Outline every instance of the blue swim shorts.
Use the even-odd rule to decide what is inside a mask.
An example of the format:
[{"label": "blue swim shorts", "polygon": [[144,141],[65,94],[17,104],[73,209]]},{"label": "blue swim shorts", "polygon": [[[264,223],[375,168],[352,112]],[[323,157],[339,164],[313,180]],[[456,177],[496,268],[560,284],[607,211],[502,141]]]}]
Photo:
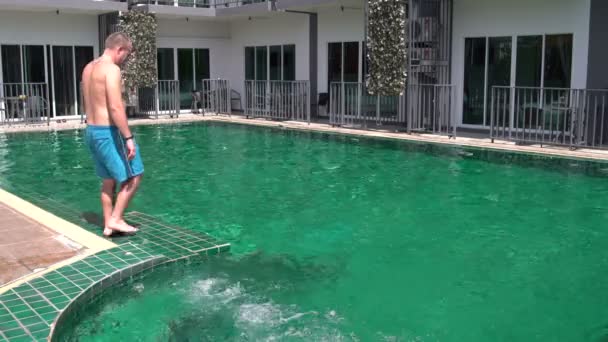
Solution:
[{"label": "blue swim shorts", "polygon": [[131,161],[127,160],[127,151],[124,140],[116,126],[107,126],[87,125],[85,137],[86,144],[89,149],[94,161],[97,175],[104,179],[113,179],[120,183],[122,183],[133,177],[143,174],[144,170],[143,163],[141,159],[139,146],[136,143],[136,155]]}]

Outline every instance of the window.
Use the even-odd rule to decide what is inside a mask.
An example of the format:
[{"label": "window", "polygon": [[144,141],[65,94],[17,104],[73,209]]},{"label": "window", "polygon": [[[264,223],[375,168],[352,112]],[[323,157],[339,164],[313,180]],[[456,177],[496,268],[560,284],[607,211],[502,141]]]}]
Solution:
[{"label": "window", "polygon": [[360,57],[359,46],[360,42],[330,42],[328,45],[328,89],[330,89],[330,84],[334,82],[361,82],[360,67],[360,63],[364,60]]},{"label": "window", "polygon": [[463,103],[463,123],[468,124],[483,124],[484,116],[485,90],[485,76],[486,54],[486,38],[468,38],[465,42],[464,92]]},{"label": "window", "polygon": [[522,36],[517,38],[517,56],[516,79],[515,85],[525,87],[541,87],[542,63],[542,46],[543,36]]},{"label": "window", "polygon": [[545,52],[544,83],[544,87],[565,88],[569,88],[571,81],[572,55],[573,37],[570,33],[566,35],[547,35],[545,43]]},{"label": "window", "polygon": [[245,47],[245,80],[261,80],[286,81],[295,80],[295,45],[279,45],[267,46]]},{"label": "window", "polygon": [[174,61],[174,54],[172,48],[158,48],[157,51],[157,64],[158,80],[175,80]]},{"label": "window", "polygon": [[[573,34],[563,34],[561,35],[542,35],[511,37],[496,37],[466,38],[465,44],[464,86],[463,111],[463,124],[488,125],[489,121],[492,87],[497,86],[535,87],[552,88],[569,88],[571,84]],[[516,59],[512,58],[512,45],[515,41],[517,52]],[[515,73],[515,79],[511,80],[512,69]]]},{"label": "window", "polygon": [[296,81],[296,67],[295,63],[296,57],[295,45],[283,45],[283,80],[288,81]]},{"label": "window", "polygon": [[79,112],[78,114],[85,114],[84,104],[80,102],[83,98],[82,91],[80,86],[82,79],[82,72],[88,63],[94,59],[94,53],[92,47],[86,47],[79,46],[75,47],[76,67],[76,75],[77,81],[76,85],[78,100],[80,105],[78,106]]},{"label": "window", "polygon": [[[192,91],[199,89],[202,79],[210,79],[210,53],[209,49],[185,48],[157,48],[157,58],[158,80],[175,80],[175,71],[177,71],[177,80],[179,80],[180,106],[182,109],[191,107],[192,101]],[[177,64],[175,64],[175,55],[177,55]]]}]

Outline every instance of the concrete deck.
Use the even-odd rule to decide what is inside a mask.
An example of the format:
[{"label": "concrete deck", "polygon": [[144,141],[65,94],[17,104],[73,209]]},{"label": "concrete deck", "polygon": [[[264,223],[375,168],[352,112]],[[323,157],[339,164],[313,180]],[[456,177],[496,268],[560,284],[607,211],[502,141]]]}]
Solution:
[{"label": "concrete deck", "polygon": [[0,189],[0,294],[29,280],[95,253],[116,246],[111,242],[96,236],[12,194]]}]

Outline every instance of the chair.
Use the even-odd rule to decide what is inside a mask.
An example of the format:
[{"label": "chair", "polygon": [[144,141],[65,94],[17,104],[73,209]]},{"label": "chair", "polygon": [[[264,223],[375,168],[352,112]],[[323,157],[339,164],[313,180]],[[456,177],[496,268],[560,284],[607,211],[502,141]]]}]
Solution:
[{"label": "chair", "polygon": [[202,96],[200,91],[193,91],[191,92],[192,98],[192,106],[191,104],[192,113],[197,114],[199,113],[198,108],[199,104],[204,115],[204,108],[202,101]]}]

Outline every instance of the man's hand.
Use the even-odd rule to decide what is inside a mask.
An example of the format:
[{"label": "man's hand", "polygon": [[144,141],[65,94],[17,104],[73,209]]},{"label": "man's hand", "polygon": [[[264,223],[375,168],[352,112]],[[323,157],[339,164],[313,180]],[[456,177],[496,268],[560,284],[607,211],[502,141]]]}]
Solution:
[{"label": "man's hand", "polygon": [[136,148],[132,138],[126,141],[127,154],[127,158],[128,160],[132,160],[135,157],[136,153]]}]

